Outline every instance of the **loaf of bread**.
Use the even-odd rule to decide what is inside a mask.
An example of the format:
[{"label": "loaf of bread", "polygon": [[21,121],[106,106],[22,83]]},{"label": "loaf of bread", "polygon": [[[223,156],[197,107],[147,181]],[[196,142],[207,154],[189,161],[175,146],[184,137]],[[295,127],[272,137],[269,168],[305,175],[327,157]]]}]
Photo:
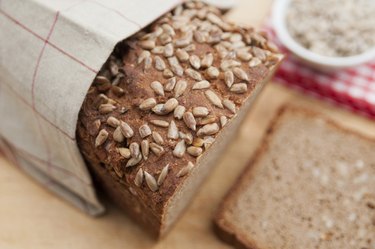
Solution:
[{"label": "loaf of bread", "polygon": [[133,218],[157,236],[164,234],[171,226],[190,202],[196,191],[209,173],[215,161],[235,132],[257,93],[272,74],[282,57],[273,44],[268,41],[264,34],[256,33],[252,28],[242,28],[224,21],[219,11],[198,1],[189,1],[163,16],[149,27],[119,44],[96,78],[87,95],[81,110],[77,127],[77,140],[81,151],[95,178],[107,194]]},{"label": "loaf of bread", "polygon": [[297,248],[310,249],[327,249],[338,248],[342,249],[365,248],[370,249],[375,247],[375,140],[363,136],[343,128],[322,116],[307,110],[290,107],[282,110],[269,129],[264,141],[247,168],[238,180],[223,202],[215,218],[215,230],[221,238],[239,248],[256,249],[293,249]]}]

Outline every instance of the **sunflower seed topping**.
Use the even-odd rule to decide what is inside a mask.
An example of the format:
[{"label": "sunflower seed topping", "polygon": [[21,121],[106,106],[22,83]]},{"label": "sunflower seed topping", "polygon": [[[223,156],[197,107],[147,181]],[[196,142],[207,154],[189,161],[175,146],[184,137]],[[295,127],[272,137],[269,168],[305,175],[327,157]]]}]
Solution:
[{"label": "sunflower seed topping", "polygon": [[194,70],[190,68],[189,68],[185,70],[185,72],[188,76],[197,81],[201,81],[202,79],[202,78],[201,74],[197,71]]},{"label": "sunflower seed topping", "polygon": [[165,165],[167,166],[164,166],[158,178],[157,182],[158,186],[162,185],[162,184],[164,181],[168,173],[169,169],[169,164]]},{"label": "sunflower seed topping", "polygon": [[144,111],[146,111],[152,109],[156,104],[156,100],[153,98],[149,98],[145,100],[139,105],[139,108]]},{"label": "sunflower seed topping", "polygon": [[201,62],[201,67],[203,68],[207,68],[211,67],[213,62],[214,58],[212,53],[207,53],[209,54],[205,54]]},{"label": "sunflower seed topping", "polygon": [[96,119],[92,124],[88,130],[90,135],[92,136],[96,136],[99,132],[100,126],[101,126],[101,122],[100,119]]},{"label": "sunflower seed topping", "polygon": [[166,113],[164,111],[164,104],[158,104],[156,105],[152,108],[152,110],[153,112],[158,115],[165,115]]},{"label": "sunflower seed topping", "polygon": [[161,135],[159,134],[161,133],[156,132],[152,132],[152,135],[153,139],[157,144],[162,145],[164,144],[164,141]]},{"label": "sunflower seed topping", "polygon": [[185,112],[186,108],[184,106],[180,105],[179,105],[175,108],[174,112],[174,116],[175,118],[180,120],[181,118],[182,120],[183,115]]},{"label": "sunflower seed topping", "polygon": [[165,57],[169,57],[173,56],[174,52],[174,48],[172,43],[169,43],[165,45],[164,51],[164,55]]},{"label": "sunflower seed topping", "polygon": [[152,133],[150,128],[147,124],[143,124],[145,125],[140,126],[139,131],[139,135],[140,133],[141,138],[144,138],[150,135],[152,134],[150,133]]},{"label": "sunflower seed topping", "polygon": [[173,90],[176,84],[176,79],[177,78],[173,77],[169,79],[168,79],[167,83],[165,85],[164,90],[168,92],[174,91]]},{"label": "sunflower seed topping", "polygon": [[205,107],[194,107],[192,111],[193,115],[196,117],[204,117],[208,115],[209,114],[209,110]]},{"label": "sunflower seed topping", "polygon": [[229,88],[233,85],[234,81],[234,75],[232,71],[226,71],[224,75],[224,79],[225,83]]},{"label": "sunflower seed topping", "polygon": [[166,68],[163,72],[163,77],[168,79],[174,76],[174,75],[172,71],[170,69]]},{"label": "sunflower seed topping", "polygon": [[115,106],[111,104],[101,104],[99,107],[99,113],[102,114],[106,114],[110,113],[116,109],[116,106]]},{"label": "sunflower seed topping", "polygon": [[203,151],[203,149],[199,147],[191,146],[187,148],[187,150],[188,154],[193,155],[191,156],[197,157],[201,155]]},{"label": "sunflower seed topping", "polygon": [[228,120],[229,119],[225,116],[220,116],[220,123],[222,128],[227,124]]},{"label": "sunflower seed topping", "polygon": [[157,46],[155,47],[150,51],[154,54],[163,54],[164,52],[164,47],[162,46]]},{"label": "sunflower seed topping", "polygon": [[164,154],[164,152],[165,152],[163,147],[155,143],[150,143],[149,146],[151,150],[156,156],[160,156]]},{"label": "sunflower seed topping", "polygon": [[175,98],[177,98],[181,96],[185,91],[187,87],[187,82],[184,80],[181,80],[177,81],[177,82],[175,86],[174,91],[175,95],[174,93]]},{"label": "sunflower seed topping", "polygon": [[142,159],[142,155],[140,153],[137,157],[133,157],[129,159],[125,167],[132,167],[138,164]]},{"label": "sunflower seed topping", "polygon": [[194,131],[196,130],[196,121],[192,113],[190,112],[185,112],[183,115],[183,119],[187,127]]},{"label": "sunflower seed topping", "polygon": [[150,86],[154,91],[157,95],[164,96],[164,92],[163,85],[158,81],[153,81],[150,85]]},{"label": "sunflower seed topping", "polygon": [[249,63],[249,67],[252,68],[257,66],[261,64],[262,63],[260,59],[256,57],[255,57],[251,59]]},{"label": "sunflower seed topping", "polygon": [[180,65],[176,57],[172,56],[174,57],[170,57],[169,56],[168,61],[171,67],[172,72],[176,74],[178,76],[182,76],[184,71],[183,72],[183,68]]},{"label": "sunflower seed topping", "polygon": [[218,78],[219,74],[220,74],[219,70],[215,67],[212,67],[212,66],[208,68],[206,72],[207,72],[207,74],[210,79],[214,79]]},{"label": "sunflower seed topping", "polygon": [[206,89],[210,87],[210,85],[209,81],[205,80],[197,82],[193,85],[192,89],[195,90],[197,90]]},{"label": "sunflower seed topping", "polygon": [[241,80],[243,80],[247,82],[249,81],[249,78],[246,72],[242,69],[238,67],[234,68],[232,70],[235,76]]},{"label": "sunflower seed topping", "polygon": [[176,51],[176,55],[179,61],[182,62],[187,62],[189,59],[189,55],[186,51],[181,49],[177,49]]},{"label": "sunflower seed topping", "polygon": [[205,125],[201,128],[198,130],[197,135],[200,136],[204,136],[216,134],[219,131],[219,127],[217,123],[212,123],[214,124],[209,124]]},{"label": "sunflower seed topping", "polygon": [[176,145],[173,151],[173,155],[176,157],[180,158],[184,156],[186,149],[185,141],[184,140],[180,140]]},{"label": "sunflower seed topping", "polygon": [[140,187],[142,185],[144,176],[144,172],[143,172],[142,168],[140,168],[137,173],[135,177],[134,182],[137,187]]},{"label": "sunflower seed topping", "polygon": [[222,104],[221,100],[216,93],[211,90],[206,90],[205,93],[206,96],[211,103],[215,106],[219,108],[223,108],[223,104]]},{"label": "sunflower seed topping", "polygon": [[150,57],[146,57],[144,61],[144,71],[146,71],[151,68],[152,64],[152,58]]},{"label": "sunflower seed topping", "polygon": [[110,82],[106,77],[102,76],[97,76],[95,79],[95,84],[98,85],[109,85],[110,87]]},{"label": "sunflower seed topping", "polygon": [[169,123],[167,121],[161,120],[150,120],[150,123],[156,126],[165,128],[169,126]]},{"label": "sunflower seed topping", "polygon": [[177,99],[173,98],[169,98],[171,99],[168,99],[166,103],[163,105],[162,112],[165,114],[167,114],[173,111],[174,111],[174,109],[178,106],[178,102]]},{"label": "sunflower seed topping", "polygon": [[235,85],[234,83],[230,89],[230,91],[238,94],[245,93],[247,92],[247,84],[245,83],[236,83]]},{"label": "sunflower seed topping", "polygon": [[145,139],[143,141],[142,139],[141,146],[141,152],[144,159],[145,160],[149,159],[148,158],[149,152],[149,141]]},{"label": "sunflower seed topping", "polygon": [[153,49],[155,46],[155,41],[151,40],[143,40],[145,41],[141,41],[139,44],[141,48],[149,50]]},{"label": "sunflower seed topping", "polygon": [[214,115],[209,115],[201,119],[197,120],[197,125],[204,125],[213,123],[217,121],[217,117]]},{"label": "sunflower seed topping", "polygon": [[145,179],[147,185],[152,192],[156,192],[158,190],[158,186],[156,181],[154,177],[150,174],[148,172],[144,171]]},{"label": "sunflower seed topping", "polygon": [[102,131],[101,129],[95,140],[95,147],[97,147],[101,145],[107,140],[108,136],[108,132],[106,130],[102,129]]},{"label": "sunflower seed topping", "polygon": [[176,176],[178,177],[182,177],[188,174],[193,169],[194,165],[192,162],[188,162],[188,164],[179,171]]},{"label": "sunflower seed topping", "polygon": [[113,138],[116,142],[121,143],[125,140],[125,138],[121,131],[121,127],[119,125],[115,130],[113,134]]},{"label": "sunflower seed topping", "polygon": [[168,24],[164,24],[163,23],[162,28],[166,34],[171,35],[169,36],[174,36],[175,34],[175,32],[173,28]]},{"label": "sunflower seed topping", "polygon": [[251,61],[249,60],[253,57],[252,56],[249,52],[245,51],[241,51],[241,50],[237,52],[237,56],[240,60],[245,61]]},{"label": "sunflower seed topping", "polygon": [[130,150],[127,148],[117,148],[118,153],[123,157],[127,159],[129,159],[131,156]]},{"label": "sunflower seed topping", "polygon": [[191,66],[195,69],[199,69],[201,66],[201,62],[198,56],[196,55],[191,55],[189,59]]},{"label": "sunflower seed topping", "polygon": [[238,67],[241,66],[241,63],[237,61],[233,60],[223,60],[221,63],[220,67],[224,72],[234,67]]},{"label": "sunflower seed topping", "polygon": [[197,41],[195,42],[202,43],[206,42],[206,38],[204,34],[205,33],[203,33],[199,31],[195,31],[194,34],[194,39]]},{"label": "sunflower seed topping", "polygon": [[202,147],[204,144],[204,140],[201,138],[197,137],[196,139],[195,137],[192,143],[193,146],[196,147]]},{"label": "sunflower seed topping", "polygon": [[145,50],[141,52],[137,60],[137,64],[139,64],[143,62],[146,58],[151,56],[151,53],[148,51]]},{"label": "sunflower seed topping", "polygon": [[134,142],[132,142],[129,146],[130,154],[131,152],[131,157],[134,157],[135,158],[139,156],[140,154],[140,148],[138,143]]},{"label": "sunflower seed topping", "polygon": [[121,129],[122,134],[127,138],[129,138],[133,137],[134,133],[134,132],[130,126],[125,122],[124,121],[120,121],[120,125],[119,126]]},{"label": "sunflower seed topping", "polygon": [[106,121],[108,125],[109,125],[114,128],[117,128],[115,127],[119,126],[120,122],[117,118],[111,116],[109,117],[108,117],[107,121]]},{"label": "sunflower seed topping", "polygon": [[236,106],[234,102],[228,99],[224,99],[223,101],[223,105],[234,114],[236,113]]},{"label": "sunflower seed topping", "polygon": [[171,139],[177,139],[179,138],[179,134],[178,129],[174,121],[172,120],[170,123],[168,131],[167,137]]},{"label": "sunflower seed topping", "polygon": [[155,61],[155,66],[156,70],[160,71],[164,71],[166,68],[166,66],[164,60],[159,57],[160,56],[156,56],[154,57]]}]

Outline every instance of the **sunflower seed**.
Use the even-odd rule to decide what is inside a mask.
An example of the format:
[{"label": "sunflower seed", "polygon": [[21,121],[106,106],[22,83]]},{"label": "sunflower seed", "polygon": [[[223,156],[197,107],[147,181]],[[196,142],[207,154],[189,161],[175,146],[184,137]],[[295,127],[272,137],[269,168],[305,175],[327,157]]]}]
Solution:
[{"label": "sunflower seed", "polygon": [[238,52],[236,53],[238,58],[243,61],[251,61],[249,60],[253,57],[252,56],[249,52],[241,50],[240,51],[236,51]]},{"label": "sunflower seed", "polygon": [[192,89],[195,90],[197,90],[206,89],[210,87],[210,85],[209,81],[205,80],[197,82],[193,85]]},{"label": "sunflower seed", "polygon": [[156,100],[153,98],[149,98],[143,101],[142,102],[139,106],[140,109],[144,111],[146,111],[152,109],[156,104]]},{"label": "sunflower seed", "polygon": [[167,114],[173,111],[174,111],[174,109],[178,106],[178,102],[177,99],[173,98],[169,98],[171,99],[168,99],[166,103],[163,105],[162,112],[165,114]]},{"label": "sunflower seed", "polygon": [[[135,196],[139,195],[138,194],[135,190],[134,188],[130,187],[128,189],[131,194]],[[121,181],[120,182],[121,184]]]},{"label": "sunflower seed", "polygon": [[206,36],[204,35],[205,34],[199,31],[195,31],[194,34],[194,40],[195,38],[196,42],[201,43],[205,43],[206,39]]},{"label": "sunflower seed", "polygon": [[188,164],[181,169],[177,174],[176,176],[178,177],[182,177],[188,174],[193,169],[194,165],[192,162],[188,162]]},{"label": "sunflower seed", "polygon": [[164,47],[162,46],[157,46],[155,47],[150,51],[154,54],[163,54],[164,52]]},{"label": "sunflower seed", "polygon": [[197,81],[201,81],[202,79],[202,78],[201,74],[197,71],[194,70],[190,68],[189,68],[185,70],[185,72],[188,76]]},{"label": "sunflower seed", "polygon": [[186,51],[181,49],[177,49],[176,51],[176,55],[179,61],[182,62],[187,62],[189,59],[189,55]]},{"label": "sunflower seed", "polygon": [[110,113],[116,109],[116,107],[114,105],[110,104],[101,104],[99,107],[99,113],[102,114],[106,114]]},{"label": "sunflower seed", "polygon": [[238,94],[245,93],[247,92],[247,84],[245,83],[236,83],[235,85],[234,83],[230,89],[230,91]]},{"label": "sunflower seed", "polygon": [[137,187],[140,187],[142,185],[144,176],[144,172],[143,172],[142,168],[140,168],[137,173],[135,177],[134,182]]},{"label": "sunflower seed", "polygon": [[169,57],[173,56],[174,52],[174,48],[172,43],[167,43],[169,44],[165,45],[164,51],[164,55],[165,57]]},{"label": "sunflower seed", "polygon": [[141,145],[141,150],[142,156],[144,159],[145,160],[149,159],[148,158],[149,152],[149,141],[145,139],[146,140],[142,140]]},{"label": "sunflower seed", "polygon": [[260,59],[255,57],[251,59],[249,63],[249,66],[250,68],[255,67],[261,64],[262,63]]},{"label": "sunflower seed", "polygon": [[189,145],[192,144],[193,140],[193,135],[191,133],[187,133],[179,132],[179,137],[185,141],[185,143]]},{"label": "sunflower seed", "polygon": [[232,70],[235,76],[241,80],[243,80],[247,82],[249,81],[249,78],[247,74],[243,69],[236,67],[237,68],[233,68]]},{"label": "sunflower seed", "polygon": [[175,118],[180,120],[183,116],[183,115],[185,112],[186,108],[184,106],[180,105],[179,105],[175,108],[174,112],[174,116]]},{"label": "sunflower seed", "polygon": [[108,83],[110,88],[110,84],[111,84],[109,80],[106,77],[102,76],[97,76],[95,79],[95,83],[97,86],[108,85]]},{"label": "sunflower seed", "polygon": [[166,68],[165,62],[158,56],[156,56],[154,57],[155,61],[155,68],[159,71],[164,71]]},{"label": "sunflower seed", "polygon": [[102,129],[102,131],[101,129],[95,140],[95,147],[97,147],[101,145],[107,140],[108,136],[108,132],[106,130]]},{"label": "sunflower seed", "polygon": [[121,129],[119,125],[115,130],[113,134],[113,138],[116,142],[121,143],[125,140],[125,138],[121,131]]},{"label": "sunflower seed", "polygon": [[262,49],[257,47],[252,47],[252,52],[255,57],[262,61],[265,61],[267,57],[265,50]]},{"label": "sunflower seed", "polygon": [[226,71],[224,75],[224,79],[225,83],[229,88],[233,85],[234,81],[234,75],[232,71]]},{"label": "sunflower seed", "polygon": [[207,150],[212,144],[215,140],[216,139],[211,136],[206,136],[204,139],[204,148]]},{"label": "sunflower seed", "polygon": [[191,146],[187,148],[187,150],[188,154],[193,155],[191,156],[197,157],[201,155],[203,151],[203,149],[199,147],[198,147]]},{"label": "sunflower seed", "polygon": [[141,48],[149,50],[153,49],[155,46],[155,41],[151,40],[143,40],[145,41],[141,41],[139,44]]},{"label": "sunflower seed", "polygon": [[227,50],[223,45],[219,44],[217,45],[215,45],[215,49],[218,53],[220,57],[221,58],[225,58],[227,56],[228,52]]},{"label": "sunflower seed", "polygon": [[110,125],[112,127],[116,128],[120,123],[120,121],[116,118],[111,116],[109,117],[108,117],[107,121],[106,121],[108,125]]},{"label": "sunflower seed", "polygon": [[129,109],[128,107],[120,107],[118,111],[121,115],[122,114],[126,113]]},{"label": "sunflower seed", "polygon": [[142,51],[137,59],[137,64],[139,64],[143,62],[146,58],[151,56],[151,53],[149,51],[143,50],[145,51]]},{"label": "sunflower seed", "polygon": [[123,89],[117,86],[113,86],[112,85],[111,90],[117,97],[120,97],[125,93]]},{"label": "sunflower seed", "polygon": [[174,55],[173,57],[169,57],[168,60],[169,63],[171,67],[172,72],[176,74],[178,76],[182,76],[183,74],[183,69],[180,65],[176,57]]},{"label": "sunflower seed", "polygon": [[180,140],[176,145],[173,151],[173,155],[176,157],[180,158],[184,156],[186,149],[185,141],[184,140]]},{"label": "sunflower seed", "polygon": [[173,90],[174,88],[176,83],[176,79],[177,78],[173,77],[172,78],[171,77],[165,85],[164,90],[168,92],[174,91]]},{"label": "sunflower seed", "polygon": [[187,37],[183,37],[185,38],[182,38],[175,40],[174,44],[176,48],[183,48],[187,46],[191,43],[191,38]]},{"label": "sunflower seed", "polygon": [[158,115],[165,115],[166,113],[164,111],[164,104],[158,104],[156,105],[152,108],[152,110],[153,112]]},{"label": "sunflower seed", "polygon": [[120,167],[122,167],[118,165],[114,165],[113,168],[114,171],[116,175],[120,178],[121,178],[125,175],[124,174]]},{"label": "sunflower seed", "polygon": [[168,173],[169,169],[169,164],[165,165],[167,166],[164,166],[158,178],[157,183],[158,186],[162,185],[162,184],[164,181]]},{"label": "sunflower seed", "polygon": [[223,105],[234,114],[236,113],[236,106],[234,102],[228,99],[224,99],[223,101]]},{"label": "sunflower seed", "polygon": [[144,61],[144,71],[146,71],[151,68],[152,64],[152,58],[150,57],[146,57]]},{"label": "sunflower seed", "polygon": [[204,140],[201,138],[197,138],[199,137],[195,138],[194,139],[192,143],[193,146],[198,147],[202,147],[204,144]]},{"label": "sunflower seed", "polygon": [[241,66],[241,63],[237,61],[233,60],[223,60],[221,63],[220,67],[224,72],[234,67],[238,67]]},{"label": "sunflower seed", "polygon": [[162,34],[159,38],[160,43],[163,45],[165,45],[171,42],[172,42],[172,37],[170,35],[166,34]]},{"label": "sunflower seed", "polygon": [[201,67],[204,68],[208,68],[212,66],[214,58],[212,53],[207,53],[209,54],[205,54],[201,62]]},{"label": "sunflower seed", "polygon": [[149,188],[152,192],[154,192],[158,190],[158,186],[156,181],[154,177],[150,174],[148,172],[144,171],[144,172],[146,183]]},{"label": "sunflower seed", "polygon": [[146,124],[145,124],[139,127],[139,133],[142,139],[143,138],[144,138],[150,135],[151,135],[151,131],[150,127]]},{"label": "sunflower seed", "polygon": [[223,104],[222,104],[221,100],[216,93],[211,90],[206,90],[205,93],[206,96],[211,103],[215,106],[221,108],[223,108]]},{"label": "sunflower seed", "polygon": [[175,32],[173,28],[168,24],[164,24],[163,23],[162,28],[166,34],[171,35],[169,36],[174,36],[175,34]]},{"label": "sunflower seed", "polygon": [[132,142],[129,146],[129,151],[130,149],[131,156],[135,158],[139,156],[140,152],[140,148],[138,143],[134,142]]},{"label": "sunflower seed", "polygon": [[164,92],[163,85],[158,81],[153,81],[150,85],[150,86],[154,91],[157,95],[164,96]]},{"label": "sunflower seed", "polygon": [[183,115],[183,119],[187,127],[194,131],[196,130],[196,121],[192,113],[190,112],[185,112]]},{"label": "sunflower seed", "polygon": [[174,75],[172,71],[170,69],[166,68],[163,72],[163,77],[168,79],[174,76]]},{"label": "sunflower seed", "polygon": [[215,115],[209,115],[201,119],[198,119],[197,121],[197,125],[203,125],[210,124],[216,122],[217,118]]},{"label": "sunflower seed", "polygon": [[159,134],[161,133],[156,132],[152,132],[152,135],[153,139],[157,144],[162,145],[164,144],[164,141],[161,135]]},{"label": "sunflower seed", "polygon": [[220,123],[222,128],[227,124],[228,120],[226,116],[220,116]]},{"label": "sunflower seed", "polygon": [[192,111],[193,115],[196,117],[204,117],[208,115],[209,114],[209,110],[205,107],[194,107]]},{"label": "sunflower seed", "polygon": [[125,167],[132,167],[138,164],[142,159],[142,155],[140,153],[137,157],[133,157],[129,159]]},{"label": "sunflower seed", "polygon": [[96,119],[88,128],[88,131],[91,136],[96,136],[99,132],[99,128],[100,130],[101,123],[100,119]]},{"label": "sunflower seed", "polygon": [[120,125],[119,126],[121,129],[122,134],[127,138],[131,138],[134,134],[134,132],[130,126],[125,122],[124,121],[120,121]]},{"label": "sunflower seed", "polygon": [[167,121],[161,120],[150,120],[150,123],[156,126],[165,128],[169,126],[169,123]]},{"label": "sunflower seed", "polygon": [[198,69],[201,67],[201,62],[198,56],[196,55],[191,55],[189,59],[190,63],[193,68]]},{"label": "sunflower seed", "polygon": [[218,78],[219,74],[220,74],[219,70],[215,67],[211,67],[213,66],[210,67],[206,70],[207,74],[210,79],[214,79]]},{"label": "sunflower seed", "polygon": [[198,136],[203,136],[216,134],[219,130],[220,129],[217,123],[212,123],[214,124],[208,124],[203,126],[203,127],[198,130],[197,135]]},{"label": "sunflower seed", "polygon": [[168,131],[167,137],[171,139],[177,139],[179,138],[179,134],[178,129],[174,121],[172,120],[170,123]]},{"label": "sunflower seed", "polygon": [[185,91],[187,87],[187,82],[184,80],[181,80],[177,81],[177,82],[175,86],[174,91],[175,95],[174,93],[175,98],[177,98],[181,96]]},{"label": "sunflower seed", "polygon": [[219,27],[219,23],[220,25],[223,21],[216,15],[210,12],[209,14],[208,12],[206,19],[207,17],[207,21],[208,20],[214,24],[218,25]]},{"label": "sunflower seed", "polygon": [[156,156],[160,156],[164,154],[165,152],[163,147],[155,143],[151,142],[149,145],[149,146],[151,150]]},{"label": "sunflower seed", "polygon": [[127,148],[117,148],[117,150],[121,156],[127,159],[129,159],[131,157],[131,153],[129,149]]}]

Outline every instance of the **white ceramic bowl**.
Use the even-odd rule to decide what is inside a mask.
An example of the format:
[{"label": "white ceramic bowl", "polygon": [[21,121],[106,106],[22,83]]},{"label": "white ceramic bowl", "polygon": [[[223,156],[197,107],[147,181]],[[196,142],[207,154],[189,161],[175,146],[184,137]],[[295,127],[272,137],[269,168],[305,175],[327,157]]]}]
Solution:
[{"label": "white ceramic bowl", "polygon": [[325,71],[329,71],[346,68],[352,67],[371,61],[375,59],[375,46],[374,48],[363,53],[358,55],[346,57],[332,57],[320,55],[309,50],[305,48],[296,41],[290,34],[287,28],[286,23],[286,14],[291,0],[275,0],[273,5],[272,14],[272,24],[278,37],[282,44],[304,63],[317,69]]}]

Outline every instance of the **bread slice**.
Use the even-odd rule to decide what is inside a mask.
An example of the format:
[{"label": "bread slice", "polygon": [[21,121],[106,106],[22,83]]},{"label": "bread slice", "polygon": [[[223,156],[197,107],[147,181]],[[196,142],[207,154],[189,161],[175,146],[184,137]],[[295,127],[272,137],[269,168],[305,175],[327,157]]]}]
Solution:
[{"label": "bread slice", "polygon": [[230,190],[216,215],[214,222],[216,232],[225,241],[233,244],[238,248],[258,249],[301,248],[307,249],[350,248],[375,249],[375,141],[345,129],[322,116],[307,110],[290,107],[286,107],[280,111],[270,127],[262,144],[247,168],[238,180],[237,184]]}]

